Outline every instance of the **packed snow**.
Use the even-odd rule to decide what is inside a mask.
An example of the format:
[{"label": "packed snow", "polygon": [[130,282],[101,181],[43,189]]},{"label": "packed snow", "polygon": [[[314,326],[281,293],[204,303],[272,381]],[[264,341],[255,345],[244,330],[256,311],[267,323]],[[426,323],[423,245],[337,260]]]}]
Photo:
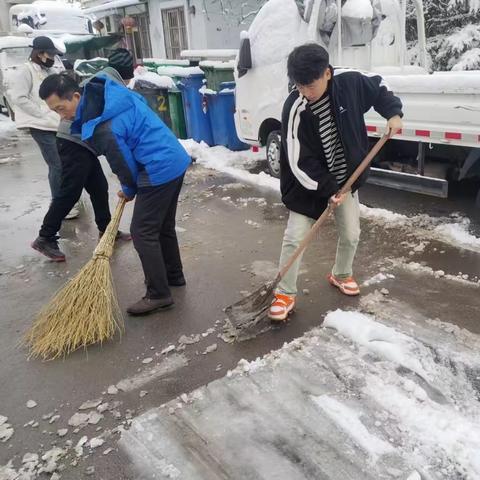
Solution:
[{"label": "packed snow", "polygon": [[252,50],[252,61],[254,66],[261,66],[273,64],[280,62],[285,59],[289,52],[296,46],[305,43],[308,38],[308,24],[304,21],[300,15],[296,4],[294,0],[269,0],[262,8],[256,16],[252,23],[248,32]]},{"label": "packed snow", "polygon": [[[336,310],[327,314],[323,325],[262,358],[250,362],[243,360],[223,378],[134,419],[130,430],[123,432],[120,444],[131,457],[141,478],[187,478],[194,480],[213,478],[218,471],[230,478],[245,478],[251,471],[265,479],[296,480],[307,478],[339,478],[343,480],[414,479],[477,479],[480,475],[480,408],[477,398],[480,367],[477,351],[480,345],[479,337],[466,332],[465,341],[460,342],[439,324],[432,323],[428,329],[398,315],[371,316],[355,311]],[[192,439],[191,431],[201,432],[201,438]],[[399,303],[395,311],[402,312],[405,308]]]}]

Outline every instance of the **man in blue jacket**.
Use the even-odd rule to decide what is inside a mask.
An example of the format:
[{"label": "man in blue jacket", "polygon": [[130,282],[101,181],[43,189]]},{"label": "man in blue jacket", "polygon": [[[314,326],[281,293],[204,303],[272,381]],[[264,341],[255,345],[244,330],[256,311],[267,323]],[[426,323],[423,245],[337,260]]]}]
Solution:
[{"label": "man in blue jacket", "polygon": [[133,315],[140,315],[174,306],[169,286],[185,286],[185,281],[175,229],[175,218],[178,200],[185,172],[192,161],[174,135],[148,106],[141,96],[120,85],[104,74],[99,74],[86,83],[82,92],[74,80],[64,75],[53,75],[44,80],[40,88],[40,97],[64,119],[73,119],[72,133],[81,133],[81,140],[91,145],[99,155],[104,154],[114,173],[119,177],[122,188],[117,194],[128,201],[136,197],[131,226],[132,240],[141,260],[145,276],[146,294],[142,299],[127,308],[127,312]]}]

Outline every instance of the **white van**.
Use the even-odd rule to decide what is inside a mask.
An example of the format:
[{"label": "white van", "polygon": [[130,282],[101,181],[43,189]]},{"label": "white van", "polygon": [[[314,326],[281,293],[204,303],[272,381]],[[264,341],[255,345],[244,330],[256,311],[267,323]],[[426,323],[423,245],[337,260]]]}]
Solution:
[{"label": "white van", "polygon": [[23,37],[5,36],[0,38],[0,109],[4,109],[9,116],[12,116],[11,103],[8,98],[8,79],[12,72],[25,63],[29,56],[31,51],[31,46],[32,39]]},{"label": "white van", "polygon": [[31,3],[19,3],[11,7],[9,11],[11,33],[25,33],[24,27],[27,26],[37,35],[53,34],[51,35],[62,34],[83,35],[93,33],[91,18],[82,11],[78,4],[65,3],[48,0],[37,0]]},{"label": "white van", "polygon": [[[286,68],[287,56],[295,46],[311,41],[319,43],[329,51],[332,65],[344,68],[355,68],[381,74],[389,86],[402,100],[404,107],[404,129],[382,152],[392,170],[372,169],[371,182],[444,197],[448,194],[448,179],[467,174],[464,169],[480,158],[480,72],[446,72],[430,73],[428,69],[422,0],[413,0],[418,35],[416,65],[410,65],[407,59],[405,27],[408,0],[347,0],[341,8],[341,0],[299,0],[268,0],[256,16],[248,31],[242,33],[235,71],[236,89],[236,108],[235,119],[237,132],[241,140],[252,145],[266,145],[268,167],[273,176],[279,176],[279,157],[281,109],[289,91]],[[386,123],[373,109],[366,114],[368,136],[377,137],[381,135]],[[414,158],[415,164],[402,166],[405,157]]]}]

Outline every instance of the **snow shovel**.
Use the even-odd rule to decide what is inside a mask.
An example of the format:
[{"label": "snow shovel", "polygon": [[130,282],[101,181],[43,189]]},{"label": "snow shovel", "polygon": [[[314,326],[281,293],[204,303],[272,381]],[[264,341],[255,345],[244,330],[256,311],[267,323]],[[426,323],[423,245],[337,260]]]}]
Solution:
[{"label": "snow shovel", "polygon": [[[274,280],[267,283],[248,296],[236,303],[227,307],[225,311],[232,326],[238,333],[246,327],[252,327],[258,324],[265,316],[266,311],[271,305],[273,293],[279,282],[310,243],[322,225],[333,211],[333,207],[329,205],[315,223],[288,261],[279,272]],[[379,152],[390,136],[386,133],[374,146],[344,185],[338,193],[339,195],[350,191],[352,186],[369,165],[373,159]]]}]

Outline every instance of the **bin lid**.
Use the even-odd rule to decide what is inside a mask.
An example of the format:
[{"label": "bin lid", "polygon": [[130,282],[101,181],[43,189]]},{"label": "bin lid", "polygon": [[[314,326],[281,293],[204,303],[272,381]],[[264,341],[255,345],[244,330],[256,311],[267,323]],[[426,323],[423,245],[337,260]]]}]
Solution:
[{"label": "bin lid", "polygon": [[235,89],[235,85],[236,85],[234,81],[229,81],[231,82],[221,82],[219,86],[220,90],[219,93],[222,94],[228,94],[233,93]]}]

